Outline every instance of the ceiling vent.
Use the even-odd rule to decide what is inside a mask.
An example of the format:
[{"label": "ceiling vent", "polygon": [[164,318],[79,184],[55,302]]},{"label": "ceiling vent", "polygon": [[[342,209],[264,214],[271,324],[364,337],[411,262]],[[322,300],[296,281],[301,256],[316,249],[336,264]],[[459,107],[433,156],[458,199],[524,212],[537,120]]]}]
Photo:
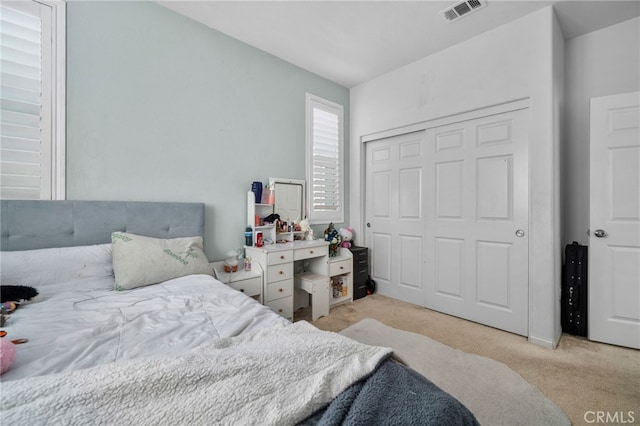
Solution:
[{"label": "ceiling vent", "polygon": [[450,23],[455,21],[486,6],[487,5],[486,0],[464,0],[456,3],[441,11],[440,14],[444,17],[446,21]]}]

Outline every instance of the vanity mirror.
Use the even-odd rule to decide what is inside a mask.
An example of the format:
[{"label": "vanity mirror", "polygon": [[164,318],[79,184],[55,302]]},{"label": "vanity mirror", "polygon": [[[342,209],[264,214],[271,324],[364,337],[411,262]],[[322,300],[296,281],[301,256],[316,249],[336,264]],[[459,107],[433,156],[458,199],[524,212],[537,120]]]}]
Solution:
[{"label": "vanity mirror", "polygon": [[269,178],[269,186],[274,192],[275,203],[274,204],[274,213],[279,215],[282,221],[291,221],[298,223],[305,218],[304,212],[305,194],[305,181],[301,180],[281,178]]}]

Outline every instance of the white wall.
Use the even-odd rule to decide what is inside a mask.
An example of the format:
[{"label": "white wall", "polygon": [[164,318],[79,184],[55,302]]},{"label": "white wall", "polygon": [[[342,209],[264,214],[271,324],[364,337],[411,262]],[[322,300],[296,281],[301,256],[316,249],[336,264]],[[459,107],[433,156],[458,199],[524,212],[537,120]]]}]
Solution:
[{"label": "white wall", "polygon": [[266,183],[273,176],[296,179],[305,179],[305,95],[309,92],[345,106],[345,126],[348,122],[348,89],[225,35],[150,1],[74,1],[67,4],[67,198],[78,200],[184,201],[205,203],[205,251],[210,260],[222,259],[228,250],[243,247],[246,222],[246,194],[253,180]]},{"label": "white wall", "polygon": [[625,22],[566,41],[566,107],[564,111],[564,128],[562,150],[562,166],[563,222],[564,226],[563,239],[564,244],[576,241],[588,245],[587,231],[589,227],[589,149],[590,137],[589,132],[590,98],[640,90],[640,18],[635,18]]},{"label": "white wall", "polygon": [[[553,211],[555,228],[554,233],[554,246],[556,251],[554,255],[554,271],[555,277],[561,277],[562,271],[562,240],[563,224],[561,218],[562,201],[561,196],[561,152],[562,132],[564,125],[562,118],[565,96],[565,41],[558,20],[554,18],[553,35],[553,99],[554,145],[553,161],[554,181],[554,207]],[[562,333],[561,318],[561,278],[556,281],[554,298],[552,301],[555,325],[555,335],[559,339]]]},{"label": "white wall", "polygon": [[556,263],[560,256],[560,249],[557,243],[559,210],[554,192],[557,185],[557,163],[552,162],[559,132],[554,126],[554,99],[554,83],[557,79],[558,66],[554,66],[553,48],[558,45],[558,28],[552,8],[548,7],[539,11],[365,83],[351,90],[351,209],[350,222],[357,232],[363,232],[363,147],[360,142],[364,136],[490,105],[527,97],[531,99],[530,168],[530,222],[529,229],[530,255],[530,296],[529,337],[531,341],[550,347],[554,347],[560,337],[559,328],[559,269]]}]

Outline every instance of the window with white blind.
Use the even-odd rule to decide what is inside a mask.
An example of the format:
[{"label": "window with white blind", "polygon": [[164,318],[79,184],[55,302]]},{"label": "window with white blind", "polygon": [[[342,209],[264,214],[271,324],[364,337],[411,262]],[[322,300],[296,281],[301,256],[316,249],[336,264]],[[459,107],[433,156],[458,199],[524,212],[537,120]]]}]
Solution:
[{"label": "window with white blind", "polygon": [[0,197],[4,199],[65,199],[64,162],[64,24],[65,3],[61,1],[44,1],[3,1],[0,5],[0,164]]},{"label": "window with white blind", "polygon": [[344,138],[343,125],[343,106],[337,104],[308,93],[306,97],[307,137],[307,209],[309,222],[314,224],[334,222],[339,223],[344,223],[344,185],[343,162],[343,142]]}]

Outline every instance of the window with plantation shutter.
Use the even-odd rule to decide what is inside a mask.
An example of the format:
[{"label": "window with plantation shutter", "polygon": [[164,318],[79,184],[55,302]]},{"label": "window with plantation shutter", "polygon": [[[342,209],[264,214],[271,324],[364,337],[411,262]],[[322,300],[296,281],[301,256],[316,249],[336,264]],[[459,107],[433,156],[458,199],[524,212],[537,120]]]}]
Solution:
[{"label": "window with plantation shutter", "polygon": [[7,1],[0,4],[0,194],[2,199],[53,199],[64,198],[64,104],[61,99],[64,93],[63,68],[64,37],[60,40],[59,32],[64,33],[64,2]]},{"label": "window with plantation shutter", "polygon": [[331,222],[340,223],[344,222],[344,187],[343,164],[343,106],[307,93],[307,193],[307,209],[309,221],[314,224]]}]

